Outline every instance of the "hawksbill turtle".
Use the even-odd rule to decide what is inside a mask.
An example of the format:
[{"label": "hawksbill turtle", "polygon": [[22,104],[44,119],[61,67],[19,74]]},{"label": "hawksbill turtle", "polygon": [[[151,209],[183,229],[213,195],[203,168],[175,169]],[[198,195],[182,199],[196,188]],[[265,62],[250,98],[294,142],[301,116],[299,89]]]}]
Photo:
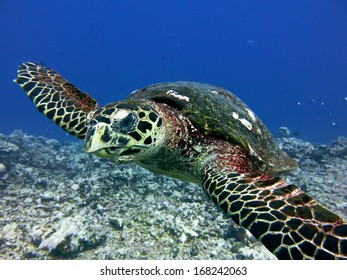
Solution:
[{"label": "hawksbill turtle", "polygon": [[239,225],[245,228],[265,245],[267,249],[280,259],[347,259],[347,224],[337,215],[328,210],[295,185],[288,183],[280,177],[281,173],[294,169],[297,165],[279,149],[273,137],[256,115],[237,97],[225,89],[210,85],[192,82],[174,82],[154,84],[132,92],[126,99],[100,107],[94,99],[68,82],[52,69],[29,62],[18,66],[18,76],[15,80],[24,90],[38,110],[70,134],[84,140],[84,148],[85,152],[112,159],[116,163],[126,163],[133,162],[153,172],[202,185],[207,195]]}]

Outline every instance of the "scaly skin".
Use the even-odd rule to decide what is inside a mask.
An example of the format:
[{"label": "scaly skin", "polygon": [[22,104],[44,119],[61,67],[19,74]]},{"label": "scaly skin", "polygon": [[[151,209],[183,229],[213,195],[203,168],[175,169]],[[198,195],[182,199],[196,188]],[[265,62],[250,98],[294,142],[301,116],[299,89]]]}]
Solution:
[{"label": "scaly skin", "polygon": [[[246,228],[280,259],[347,259],[347,226],[340,217],[325,208],[294,185],[290,185],[280,178],[270,176],[266,165],[254,155],[249,155],[242,147],[222,139],[201,133],[180,110],[176,109],[165,103],[157,103],[152,100],[131,98],[122,102],[111,103],[98,109],[96,101],[69,83],[53,70],[31,63],[26,63],[18,67],[18,76],[15,81],[21,86],[38,109],[42,113],[72,135],[85,139],[85,152],[92,152],[99,156],[112,158],[115,162],[124,163],[132,161],[154,172],[203,185],[205,191],[237,224]],[[172,95],[186,101],[186,97],[176,93]]]},{"label": "scaly skin", "polygon": [[87,94],[82,92],[64,79],[59,74],[54,71],[32,63],[26,63],[18,66],[18,75],[15,82],[20,85],[40,112],[45,115],[51,120],[72,135],[77,137],[83,139],[87,130],[86,122],[87,116],[91,111],[96,109],[98,106],[97,102]]},{"label": "scaly skin", "polygon": [[266,176],[250,177],[231,171],[227,172],[212,168],[206,171],[203,183],[205,191],[220,208],[232,217],[235,223],[247,229],[269,249],[278,259],[347,259],[347,226],[340,217],[326,209],[310,196],[302,192],[298,187],[289,184],[280,178],[270,178]]}]

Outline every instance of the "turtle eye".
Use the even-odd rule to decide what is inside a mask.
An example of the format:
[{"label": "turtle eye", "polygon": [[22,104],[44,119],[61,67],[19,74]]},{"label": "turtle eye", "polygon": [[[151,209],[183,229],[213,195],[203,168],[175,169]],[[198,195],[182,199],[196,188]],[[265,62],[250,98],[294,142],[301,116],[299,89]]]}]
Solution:
[{"label": "turtle eye", "polygon": [[125,127],[129,127],[135,124],[136,118],[135,114],[133,113],[129,113],[127,116],[120,121],[121,125],[121,126]]},{"label": "turtle eye", "polygon": [[112,123],[112,128],[124,134],[129,132],[133,131],[136,126],[137,121],[137,117],[135,113],[130,112],[125,116],[123,118],[117,119]]}]

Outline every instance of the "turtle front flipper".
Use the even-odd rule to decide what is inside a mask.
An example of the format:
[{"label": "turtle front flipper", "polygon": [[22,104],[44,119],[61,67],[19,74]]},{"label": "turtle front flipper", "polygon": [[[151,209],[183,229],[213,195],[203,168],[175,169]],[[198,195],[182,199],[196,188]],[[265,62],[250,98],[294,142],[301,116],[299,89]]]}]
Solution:
[{"label": "turtle front flipper", "polygon": [[47,116],[51,120],[70,134],[79,138],[84,138],[87,128],[86,122],[88,114],[93,111],[98,107],[97,102],[87,94],[82,92],[64,79],[55,71],[46,67],[29,62],[26,62],[18,67],[18,76],[14,81],[21,86],[40,112]]},{"label": "turtle front flipper", "polygon": [[247,229],[269,249],[278,259],[347,259],[347,225],[342,219],[319,204],[310,196],[302,192],[298,187],[286,183],[283,179],[266,177],[250,178],[241,175],[235,172],[226,173],[209,169],[205,174],[203,182],[205,191],[221,209],[228,213],[237,224]]}]

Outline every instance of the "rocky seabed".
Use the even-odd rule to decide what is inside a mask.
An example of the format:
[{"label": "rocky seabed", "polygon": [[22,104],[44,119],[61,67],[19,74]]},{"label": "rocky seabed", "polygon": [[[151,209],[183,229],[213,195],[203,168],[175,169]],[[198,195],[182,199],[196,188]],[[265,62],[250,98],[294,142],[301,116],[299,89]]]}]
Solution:
[{"label": "rocky seabed", "polygon": [[[81,142],[62,143],[58,141],[27,135],[21,131],[15,131],[9,135],[0,135],[0,259],[274,259],[273,255],[245,230],[236,225],[214,205],[199,186],[156,175],[134,165],[115,165],[109,160],[102,159],[83,153],[83,147]],[[347,219],[347,139],[342,137],[326,145],[316,145],[291,137],[283,128],[278,141],[281,147],[290,156],[297,160],[299,166],[297,170],[286,175],[287,180],[298,185],[330,209]]]}]

